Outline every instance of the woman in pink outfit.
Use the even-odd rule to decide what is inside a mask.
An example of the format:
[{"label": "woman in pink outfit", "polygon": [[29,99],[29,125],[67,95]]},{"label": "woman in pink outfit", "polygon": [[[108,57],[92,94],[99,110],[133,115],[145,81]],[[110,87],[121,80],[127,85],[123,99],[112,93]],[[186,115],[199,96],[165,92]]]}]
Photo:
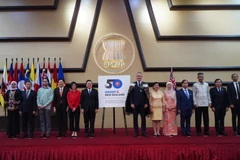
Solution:
[{"label": "woman in pink outfit", "polygon": [[176,114],[176,110],[177,110],[176,106],[177,102],[176,97],[176,93],[173,89],[173,84],[171,82],[167,82],[166,86],[166,90],[164,91],[164,95],[166,103],[165,107],[163,109],[164,120],[163,121],[163,134],[166,136],[173,136],[177,135],[177,131]]}]

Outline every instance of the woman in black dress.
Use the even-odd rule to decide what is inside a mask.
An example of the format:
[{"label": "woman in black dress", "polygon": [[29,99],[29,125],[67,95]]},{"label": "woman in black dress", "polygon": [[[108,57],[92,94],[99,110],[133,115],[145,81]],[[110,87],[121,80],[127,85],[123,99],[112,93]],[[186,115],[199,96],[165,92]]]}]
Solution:
[{"label": "woman in black dress", "polygon": [[19,116],[19,108],[21,97],[21,91],[17,89],[17,82],[13,81],[11,83],[11,89],[7,91],[7,92],[5,95],[5,109],[6,109],[8,114],[7,115],[7,134],[8,138],[16,138],[17,135],[20,134]]}]

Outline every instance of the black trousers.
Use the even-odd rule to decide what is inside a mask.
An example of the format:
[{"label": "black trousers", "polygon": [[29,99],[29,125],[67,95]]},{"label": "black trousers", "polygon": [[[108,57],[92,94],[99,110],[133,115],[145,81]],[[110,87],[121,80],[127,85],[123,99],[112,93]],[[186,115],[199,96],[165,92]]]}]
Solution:
[{"label": "black trousers", "polygon": [[80,113],[80,107],[79,107],[74,111],[76,112],[72,112],[72,109],[69,108],[69,114],[70,126],[70,130],[71,132],[75,131],[77,132],[79,131],[79,127]]},{"label": "black trousers", "polygon": [[144,106],[142,106],[138,105],[140,106],[135,106],[135,108],[133,110],[133,118],[134,128],[135,134],[138,134],[139,130],[138,125],[138,114],[140,114],[141,118],[141,126],[142,134],[146,134],[146,115],[145,111]]},{"label": "black trousers", "polygon": [[238,101],[238,104],[234,104],[234,108],[231,108],[232,116],[232,123],[233,131],[236,132],[240,132],[240,105]]},{"label": "black trousers", "polygon": [[7,135],[10,136],[15,136],[19,134],[20,134],[20,126],[19,113],[19,109],[13,111],[9,111],[8,109],[7,122]]},{"label": "black trousers", "polygon": [[59,134],[66,134],[67,128],[67,117],[66,106],[64,106],[60,104],[56,109],[56,115],[58,127]]},{"label": "black trousers", "polygon": [[22,115],[22,130],[23,134],[27,135],[28,131],[28,123],[29,125],[29,133],[31,134],[35,133],[34,132],[35,116],[36,115],[31,112],[23,112]]},{"label": "black trousers", "polygon": [[181,111],[180,118],[180,122],[182,134],[185,134],[190,133],[190,120],[192,115],[192,111]]},{"label": "black trousers", "polygon": [[220,133],[224,132],[224,120],[226,113],[226,108],[224,107],[220,108],[215,108],[214,117],[215,115],[215,126],[216,132],[220,132]]},{"label": "black trousers", "polygon": [[207,106],[205,107],[199,107],[195,109],[195,117],[196,127],[196,131],[197,133],[201,133],[202,131],[201,126],[202,116],[203,114],[204,129],[204,133],[208,133],[209,131],[209,117],[208,108]]},{"label": "black trousers", "polygon": [[93,110],[84,110],[84,119],[85,129],[85,133],[89,133],[89,122],[90,124],[90,133],[94,133],[95,115],[96,117],[95,109],[91,109]]}]

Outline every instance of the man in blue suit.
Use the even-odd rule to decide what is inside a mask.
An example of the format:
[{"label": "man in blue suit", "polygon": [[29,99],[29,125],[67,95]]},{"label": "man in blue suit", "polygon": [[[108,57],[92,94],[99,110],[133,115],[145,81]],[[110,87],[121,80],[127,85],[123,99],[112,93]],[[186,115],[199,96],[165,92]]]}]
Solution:
[{"label": "man in blue suit", "polygon": [[177,95],[177,103],[178,113],[180,114],[181,120],[181,129],[183,136],[191,136],[190,129],[190,121],[192,114],[194,111],[193,93],[189,88],[188,90],[188,81],[184,79],[181,83],[182,87],[182,89],[178,90]]},{"label": "man in blue suit", "polygon": [[20,106],[20,115],[22,115],[22,130],[23,134],[21,137],[21,138],[25,138],[27,137],[28,127],[28,122],[29,124],[30,131],[29,138],[33,138],[34,131],[35,115],[37,108],[36,100],[37,96],[37,93],[30,88],[32,88],[32,84],[30,81],[26,83],[26,90],[24,91],[22,91],[22,98]]},{"label": "man in blue suit", "polygon": [[222,80],[220,79],[216,79],[215,82],[215,87],[210,89],[210,93],[212,104],[211,108],[214,113],[215,117],[215,123],[216,135],[218,136],[222,135],[227,136],[227,135],[224,130],[224,120],[226,113],[227,110],[228,112],[228,97],[226,89],[222,87]]}]

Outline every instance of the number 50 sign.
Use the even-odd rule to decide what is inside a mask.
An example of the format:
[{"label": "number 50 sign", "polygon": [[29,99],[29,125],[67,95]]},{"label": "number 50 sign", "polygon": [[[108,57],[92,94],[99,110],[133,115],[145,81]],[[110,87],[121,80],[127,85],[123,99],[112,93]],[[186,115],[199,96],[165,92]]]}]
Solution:
[{"label": "number 50 sign", "polygon": [[117,76],[98,76],[98,83],[99,101],[99,106],[102,107],[124,107],[127,96],[128,91],[130,84],[130,75],[119,75]]}]

